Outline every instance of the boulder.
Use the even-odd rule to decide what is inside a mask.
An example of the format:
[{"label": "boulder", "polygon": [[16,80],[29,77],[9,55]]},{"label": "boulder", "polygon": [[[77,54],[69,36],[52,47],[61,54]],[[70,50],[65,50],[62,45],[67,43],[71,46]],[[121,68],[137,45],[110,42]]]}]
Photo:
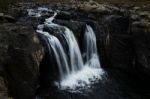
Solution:
[{"label": "boulder", "polygon": [[31,99],[35,98],[35,95],[38,83],[39,69],[39,65],[42,59],[43,59],[44,53],[43,48],[40,44],[40,42],[36,35],[34,31],[31,27],[22,25],[23,24],[5,24],[7,23],[0,25],[0,38],[1,42],[0,55],[2,56],[0,60],[4,65],[5,66],[3,66],[6,72],[5,75],[7,79],[6,80],[8,84],[8,90],[11,96],[15,98],[16,99]]}]

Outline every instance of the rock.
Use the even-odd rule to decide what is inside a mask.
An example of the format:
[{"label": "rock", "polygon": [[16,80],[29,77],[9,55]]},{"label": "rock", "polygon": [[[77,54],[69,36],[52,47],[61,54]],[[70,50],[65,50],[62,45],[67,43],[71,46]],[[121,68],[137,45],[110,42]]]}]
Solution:
[{"label": "rock", "polygon": [[0,17],[3,17],[4,15],[4,13],[0,13]]},{"label": "rock", "polygon": [[134,21],[143,21],[141,20],[149,21],[150,19],[150,11],[146,11],[138,10],[134,10],[132,11],[131,12],[131,19]]},{"label": "rock", "polygon": [[142,11],[144,12],[140,12],[139,15],[141,18],[145,18],[150,19],[150,12],[146,11]]},{"label": "rock", "polygon": [[120,12],[120,9],[117,7],[103,4],[94,3],[92,4],[88,2],[81,4],[80,5],[78,9],[84,12],[92,13],[90,12],[102,14],[104,15],[105,14],[113,14],[117,12]]},{"label": "rock", "polygon": [[71,20],[73,21],[61,20],[55,20],[54,22],[61,25],[65,26],[72,30],[74,34],[78,39],[79,41],[83,39],[83,36],[85,28],[86,23],[81,21],[75,21]]},{"label": "rock", "polygon": [[124,34],[122,33],[127,32],[129,25],[129,19],[126,17],[124,17],[116,15],[111,15],[107,17],[106,16],[105,22],[106,20],[106,25],[109,27],[108,30],[110,33],[119,34],[117,33],[121,34],[119,33]]},{"label": "rock", "polygon": [[97,6],[99,5],[91,5],[87,3],[83,4],[79,6],[79,10],[85,11],[86,12],[90,12],[99,7]]},{"label": "rock", "polygon": [[15,18],[9,15],[4,15],[4,18],[9,22],[15,22],[16,21]]},{"label": "rock", "polygon": [[4,13],[0,13],[0,16],[4,16]]},{"label": "rock", "polygon": [[71,13],[66,11],[61,11],[57,14],[56,19],[62,19],[67,20],[71,19]]},{"label": "rock", "polygon": [[6,82],[4,78],[5,77],[0,76],[0,99],[12,99],[14,98],[10,98],[8,94],[8,86],[6,86],[6,83],[4,82]]},{"label": "rock", "polygon": [[132,8],[135,10],[140,10],[141,8],[136,6]]},{"label": "rock", "polygon": [[52,50],[47,50],[49,49],[47,43],[46,39],[45,39],[41,37],[44,37],[39,35],[40,40],[44,48],[45,55],[44,56],[40,64],[39,72],[40,70],[39,79],[39,86],[36,92],[37,95],[44,93],[42,92],[51,93],[50,90],[56,89],[56,85],[54,85],[54,81],[56,81],[60,79],[59,76],[60,78],[59,74],[59,71],[56,60],[53,55],[53,54]]},{"label": "rock", "polygon": [[150,76],[150,51],[149,49],[150,47],[149,48],[150,42],[150,22],[136,21],[137,22],[133,22],[132,25],[132,30],[134,43],[134,47],[136,55],[136,67],[138,71],[140,71],[145,74]]},{"label": "rock", "polygon": [[15,22],[16,21],[15,18],[9,15],[5,15],[4,13],[0,13],[0,20],[6,20],[11,23],[11,22]]},{"label": "rock", "polygon": [[139,21],[140,19],[140,17],[138,15],[134,14],[132,14],[131,17],[132,20],[135,21]]},{"label": "rock", "polygon": [[6,71],[7,80],[8,84],[8,88],[10,95],[16,99],[33,99],[35,96],[36,91],[38,83],[39,67],[39,65],[43,58],[44,54],[44,52],[42,47],[40,44],[39,40],[36,35],[34,31],[31,27],[20,24],[2,24],[0,27],[1,28],[0,30],[1,50],[0,48],[1,52],[0,54],[4,57],[1,57],[1,61],[4,65],[4,67]]},{"label": "rock", "polygon": [[131,11],[131,16],[132,22],[131,29],[133,37],[133,41],[135,53],[136,54],[135,57],[135,64],[136,70],[142,74],[146,75],[150,77],[150,64],[149,60],[150,62],[149,56],[150,58],[150,52],[149,48],[150,42],[149,44],[150,40],[150,12],[147,10],[143,10],[141,7],[140,9]]},{"label": "rock", "polygon": [[128,71],[132,69],[133,67],[133,65],[132,64],[134,55],[132,46],[132,37],[129,33],[128,31],[129,25],[129,19],[126,17],[116,15],[113,15],[106,17],[104,24],[104,43],[105,53],[107,57],[109,64],[111,64],[112,68],[116,68]]},{"label": "rock", "polygon": [[109,13],[107,14],[111,13],[111,10],[102,5],[101,5],[95,10],[97,13],[100,13],[106,14]]},{"label": "rock", "polygon": [[[0,65],[0,99],[11,99],[9,98],[8,89],[7,82],[5,72],[3,65]],[[0,63],[1,63],[1,62],[0,61]]]},{"label": "rock", "polygon": [[3,21],[4,19],[4,13],[0,13],[0,20]]}]

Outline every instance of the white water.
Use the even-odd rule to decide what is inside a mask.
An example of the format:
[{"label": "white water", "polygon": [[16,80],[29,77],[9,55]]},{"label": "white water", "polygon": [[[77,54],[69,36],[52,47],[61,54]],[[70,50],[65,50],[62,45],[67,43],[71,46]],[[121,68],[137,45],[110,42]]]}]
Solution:
[{"label": "white water", "polygon": [[[59,25],[52,22],[57,14],[58,13],[53,13],[55,14],[51,17],[45,20],[44,24],[38,26],[37,32],[44,36],[48,41],[47,44],[50,50],[52,49],[55,58],[59,69],[60,78],[61,78],[59,82],[58,87],[63,90],[68,89],[76,90],[76,89],[80,87],[83,88],[87,87],[87,85],[89,86],[93,83],[100,79],[101,79],[101,75],[105,73],[104,72],[101,68],[99,60],[97,53],[96,38],[93,30],[88,24],[86,27],[84,38],[84,46],[83,46],[85,50],[84,55],[86,58],[85,62],[83,62],[82,56],[77,42],[72,31],[68,28],[64,26]],[[68,53],[65,53],[64,49],[61,43],[58,38],[54,36],[47,32],[44,32],[43,30],[44,26],[46,26],[50,28],[54,28],[59,30],[60,35],[63,35],[64,39],[67,43],[67,45],[69,48]],[[34,14],[35,14],[35,18],[37,15],[40,16],[42,15],[39,13],[34,13],[32,14],[32,11],[29,10],[29,16]],[[46,10],[47,9],[43,9],[41,10]],[[40,13],[42,11],[40,10],[39,10]]]},{"label": "white water", "polygon": [[67,27],[52,23],[52,20],[55,18],[53,17],[57,15],[55,13],[54,16],[50,18],[46,19],[45,24],[45,26],[57,29],[59,30],[60,34],[64,36],[65,40],[66,41],[69,48],[69,53],[68,51],[69,57],[70,62],[69,60],[68,63],[70,66],[69,65],[70,71],[71,72],[75,72],[81,69],[81,67],[82,69],[84,65],[83,64],[82,56],[77,42],[72,31],[68,28]]},{"label": "white water", "polygon": [[37,9],[27,9],[28,13],[29,16],[32,17],[41,17],[42,11],[52,11],[47,8],[40,7]]},{"label": "white water", "polygon": [[86,59],[85,61],[85,65],[84,63],[83,68],[76,72],[74,72],[70,75],[67,76],[66,79],[63,80],[60,85],[61,89],[66,90],[64,89],[69,89],[76,90],[78,88],[83,88],[90,87],[91,84],[94,83],[102,78],[101,76],[104,74],[103,68],[102,70],[101,68],[98,56],[97,51],[96,39],[95,34],[91,26],[87,25],[86,24],[86,28],[84,36],[84,46],[83,46],[85,50],[84,54]]},{"label": "white water", "polygon": [[86,64],[89,66],[96,68],[96,67],[100,68],[100,64],[97,52],[96,37],[94,32],[91,26],[87,25],[86,24],[86,28],[84,36],[84,45],[85,51],[84,55],[86,56]]},{"label": "white water", "polygon": [[48,40],[48,42],[47,42],[49,50],[52,48],[53,52],[59,68],[59,72],[61,77],[59,78],[63,79],[65,75],[68,75],[69,74],[69,70],[66,56],[62,46],[60,42],[55,36],[51,35],[47,32],[43,32],[42,30],[37,30],[37,32],[41,34],[47,38]]},{"label": "white water", "polygon": [[66,40],[69,47],[69,56],[71,68],[71,70],[70,68],[71,72],[75,72],[83,68],[83,62],[80,50],[77,42],[74,36],[72,31],[66,27],[65,28],[64,26],[65,30],[64,34],[63,34]]},{"label": "white water", "polygon": [[68,75],[66,79],[62,80],[62,82],[60,84],[61,89],[63,90],[67,89],[76,90],[77,88],[81,89],[79,88],[84,88],[91,87],[91,84],[93,84],[97,81],[98,81],[102,78],[101,76],[104,72],[102,69],[92,68],[87,65],[86,65],[82,68],[83,69],[78,71],[75,73],[70,74],[72,75]]}]

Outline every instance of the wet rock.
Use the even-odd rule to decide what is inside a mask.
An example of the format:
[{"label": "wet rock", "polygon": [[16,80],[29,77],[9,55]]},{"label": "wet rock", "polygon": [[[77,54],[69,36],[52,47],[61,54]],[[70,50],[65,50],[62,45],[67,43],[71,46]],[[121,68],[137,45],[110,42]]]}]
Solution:
[{"label": "wet rock", "polygon": [[6,82],[4,78],[5,77],[0,76],[0,99],[12,99],[14,98],[10,98],[8,94],[8,86],[6,86]]},{"label": "wet rock", "polygon": [[55,20],[54,22],[63,26],[65,26],[72,30],[74,34],[80,42],[81,39],[83,39],[83,35],[85,30],[85,27],[86,23],[81,21],[76,21],[70,20],[72,21],[62,20]]},{"label": "wet rock", "polygon": [[117,34],[122,34],[127,33],[129,26],[129,19],[126,17],[121,16],[117,15],[111,15],[107,17],[106,17],[105,21],[106,25],[107,26],[109,27],[108,30],[110,33]]},{"label": "wet rock", "polygon": [[107,17],[106,18],[104,24],[104,29],[106,29],[104,33],[104,39],[105,53],[110,63],[113,68],[116,68],[126,70],[131,70],[132,68],[132,64],[134,53],[133,55],[132,41],[132,37],[129,33],[128,31],[129,25],[129,19],[126,17],[116,15],[112,15]]},{"label": "wet rock", "polygon": [[39,66],[40,63],[44,55],[43,49],[33,29],[30,27],[19,24],[4,24],[0,26],[0,32],[1,38],[0,36],[1,44],[1,49],[0,49],[2,53],[0,53],[2,57],[1,56],[1,61],[4,65],[4,67],[6,71],[6,75],[8,84],[8,88],[10,95],[14,97],[16,99],[33,99],[35,96],[36,89],[38,84]]},{"label": "wet rock", "polygon": [[150,76],[150,72],[149,74],[150,69],[150,65],[149,60],[150,52],[149,47],[150,37],[149,33],[150,35],[150,12],[148,10],[144,10],[141,6],[140,9],[139,7],[137,11],[135,8],[131,12],[131,18],[132,20],[131,29],[133,37],[133,41],[135,53],[136,53],[135,58],[135,64],[138,71],[142,73]]},{"label": "wet rock", "polygon": [[137,70],[142,71],[142,73],[146,74],[150,76],[150,72],[149,74],[150,68],[150,49],[149,51],[150,46],[149,48],[150,42],[149,44],[150,40],[150,22],[143,22],[137,21],[139,22],[133,22],[132,25],[132,30],[134,43],[134,47],[136,54],[136,59],[137,63],[136,61]]},{"label": "wet rock", "polygon": [[[9,96],[8,92],[8,88],[7,83],[6,76],[5,72],[4,67],[3,65],[0,65],[0,99],[10,99]],[[1,62],[0,61],[0,63],[1,63]]]},{"label": "wet rock", "polygon": [[57,14],[56,18],[58,19],[62,19],[67,20],[71,19],[71,13],[66,11],[61,11]]},{"label": "wet rock", "polygon": [[16,21],[15,18],[9,15],[4,15],[4,18],[9,22],[15,22]]},{"label": "wet rock", "polygon": [[15,18],[9,15],[5,15],[4,13],[0,13],[0,20],[7,20],[9,22],[15,22],[16,21]]}]

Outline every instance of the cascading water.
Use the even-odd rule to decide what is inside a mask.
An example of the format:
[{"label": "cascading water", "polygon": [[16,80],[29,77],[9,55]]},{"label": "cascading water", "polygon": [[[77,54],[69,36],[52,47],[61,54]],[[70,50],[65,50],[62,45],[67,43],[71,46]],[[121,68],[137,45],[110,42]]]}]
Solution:
[{"label": "cascading water", "polygon": [[47,32],[44,32],[40,30],[37,30],[37,32],[43,35],[43,37],[44,35],[47,40],[48,38],[48,40],[47,44],[50,51],[51,47],[54,53],[55,58],[57,62],[59,68],[59,72],[61,77],[59,78],[63,79],[65,75],[68,75],[69,74],[69,70],[66,56],[62,46],[60,42],[55,36],[51,35]]},{"label": "cascading water", "polygon": [[[55,58],[59,69],[60,78],[61,78],[59,82],[58,87],[63,90],[68,89],[75,90],[80,87],[80,88],[84,88],[88,85],[87,84],[89,85],[97,80],[101,79],[101,75],[105,72],[101,69],[99,59],[97,53],[96,38],[93,29],[88,25],[86,25],[86,28],[84,36],[84,46],[85,52],[84,50],[83,56],[81,53],[80,49],[72,31],[68,28],[64,26],[59,25],[52,22],[55,17],[57,14],[58,13],[53,13],[55,14],[51,17],[45,20],[44,24],[38,26],[37,33],[40,33],[48,41],[47,44],[49,48],[49,50],[52,49]],[[49,28],[54,28],[59,30],[60,35],[63,35],[64,39],[67,43],[68,49],[68,53],[65,53],[64,49],[61,43],[58,38],[54,36],[47,32],[44,32],[43,30],[44,26],[46,26]],[[82,56],[86,59],[84,63],[83,60]],[[31,10],[29,10],[29,14],[33,15],[31,12]],[[36,17],[39,14],[35,13],[34,13]]]},{"label": "cascading water", "polygon": [[91,26],[87,25],[86,24],[86,28],[84,36],[84,43],[83,41],[84,46],[83,46],[85,50],[84,49],[83,57],[85,58],[85,62],[83,63],[85,63],[79,71],[75,72],[70,75],[65,79],[61,82],[61,88],[63,89],[67,89],[69,88],[73,90],[76,90],[76,88],[83,88],[87,87],[88,84],[90,88],[90,84],[93,82],[95,82],[100,79],[101,79],[101,75],[105,74],[104,73],[104,72],[101,68],[98,56],[97,51],[96,39],[95,34]]},{"label": "cascading water", "polygon": [[70,66],[69,65],[70,69],[69,68],[70,72],[75,72],[79,70],[84,66],[83,63],[82,56],[77,42],[74,36],[72,31],[69,29],[67,27],[52,23],[51,21],[53,20],[50,20],[54,18],[52,17],[48,19],[46,19],[45,25],[50,28],[54,28],[59,30],[60,35],[63,35],[64,39],[65,37],[65,41],[66,41],[69,48],[69,55],[68,59],[69,57],[68,61],[69,59],[68,63]]},{"label": "cascading water", "polygon": [[85,53],[84,51],[85,58],[85,62],[88,66],[95,67],[96,69],[96,67],[100,68],[100,64],[97,52],[96,37],[94,32],[91,26],[87,25],[86,24],[86,28],[84,36],[84,45]]},{"label": "cascading water", "polygon": [[71,71],[74,72],[75,72],[79,70],[83,67],[83,62],[80,50],[77,42],[73,34],[73,32],[66,27],[64,27],[65,29],[64,35],[68,44],[69,48],[69,53],[70,53],[69,57],[70,55],[69,59],[70,57]]}]

